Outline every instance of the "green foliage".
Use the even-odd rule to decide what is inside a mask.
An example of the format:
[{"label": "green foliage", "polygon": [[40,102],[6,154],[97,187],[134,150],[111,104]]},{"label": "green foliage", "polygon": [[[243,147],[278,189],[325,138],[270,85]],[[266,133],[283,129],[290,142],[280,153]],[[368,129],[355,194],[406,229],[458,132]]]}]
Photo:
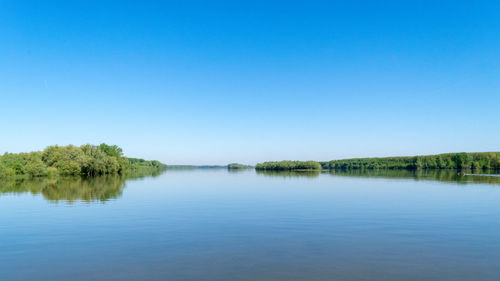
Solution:
[{"label": "green foliage", "polygon": [[99,149],[105,153],[107,155],[112,157],[119,158],[123,156],[123,153],[121,148],[115,145],[113,145],[111,146],[104,143],[103,143],[99,145]]},{"label": "green foliage", "polygon": [[122,174],[140,171],[161,170],[166,166],[158,161],[148,161],[141,159],[123,157],[122,149],[115,145],[103,144],[96,146],[87,144],[80,147],[70,145],[66,146],[49,146],[42,152],[21,153],[17,154],[7,153],[0,157],[0,178],[4,178],[14,176],[22,176],[37,177],[46,176],[53,177],[59,175],[79,175],[92,176],[110,174]]},{"label": "green foliage", "polygon": [[5,153],[1,158],[2,164],[5,168],[9,169],[10,173],[18,174],[23,175],[26,173],[27,155],[26,153],[16,154]]},{"label": "green foliage", "polygon": [[327,162],[320,162],[323,169],[463,169],[486,170],[492,169],[495,170],[500,170],[500,152],[485,152],[483,153],[451,153],[435,155],[404,157],[367,158],[346,159],[342,160],[335,160]]},{"label": "green foliage", "polygon": [[260,163],[255,166],[256,170],[281,171],[305,170],[321,170],[322,168],[319,162],[313,161],[280,161],[278,162],[268,162]]},{"label": "green foliage", "polygon": [[276,170],[256,170],[256,174],[259,175],[267,176],[272,177],[293,178],[300,177],[313,178],[317,177],[321,174],[321,170],[292,170],[288,171]]},{"label": "green foliage", "polygon": [[451,153],[435,155],[400,157],[368,158],[360,158],[336,160],[322,162],[308,161],[303,162],[299,161],[266,162],[257,164],[256,170],[282,171],[303,170],[315,170],[319,169],[330,170],[378,169],[391,169],[395,170],[400,169],[414,170],[437,169],[472,169],[476,171],[485,170],[500,170],[500,152],[486,152],[482,153]]},{"label": "green foliage", "polygon": [[80,147],[76,147],[71,145],[65,146],[56,146],[48,146],[42,153],[42,159],[45,164],[49,167],[54,167],[58,170],[61,175],[80,175],[82,172],[82,168],[88,160]]},{"label": "green foliage", "polygon": [[15,175],[15,171],[13,169],[6,167],[1,161],[1,157],[0,159],[0,179],[10,177],[14,175]]},{"label": "green foliage", "polygon": [[91,176],[107,174],[115,174],[121,172],[125,167],[120,166],[119,158],[122,157],[111,156],[101,149],[102,146],[106,150],[107,145],[102,144],[99,146],[87,145],[83,145],[81,148],[86,160],[82,166],[81,165],[82,170],[81,172],[86,175]]},{"label": "green foliage", "polygon": [[129,170],[133,172],[137,172],[142,173],[147,170],[162,170],[166,168],[166,165],[158,161],[154,160],[149,161],[147,160],[135,158],[128,158],[127,161],[127,165]]},{"label": "green foliage", "polygon": [[47,176],[50,178],[54,178],[58,176],[59,174],[59,170],[58,172],[57,168],[53,167],[48,167],[47,170]]},{"label": "green foliage", "polygon": [[44,164],[40,158],[35,158],[37,159],[34,159],[27,164],[26,170],[27,174],[32,175],[30,176],[37,177],[44,176],[48,174],[47,166]]}]

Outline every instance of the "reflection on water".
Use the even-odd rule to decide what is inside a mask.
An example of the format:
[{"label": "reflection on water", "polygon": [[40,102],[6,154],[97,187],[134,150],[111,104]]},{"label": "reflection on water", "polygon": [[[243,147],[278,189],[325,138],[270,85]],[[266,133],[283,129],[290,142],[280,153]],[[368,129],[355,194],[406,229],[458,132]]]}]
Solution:
[{"label": "reflection on water", "polygon": [[466,183],[477,183],[500,184],[500,175],[494,174],[467,174],[464,175],[456,170],[386,170],[357,169],[353,170],[341,170],[321,171],[256,171],[257,174],[266,176],[287,178],[296,177],[304,177],[313,178],[318,176],[321,174],[328,174],[334,176],[356,177],[373,178],[398,179],[428,180],[432,181],[453,182],[465,184]]},{"label": "reflection on water", "polygon": [[56,202],[63,201],[70,203],[77,201],[81,201],[90,203],[96,201],[105,202],[111,199],[115,199],[121,196],[127,180],[146,177],[155,177],[160,175],[162,171],[151,171],[127,175],[109,175],[89,178],[77,177],[40,178],[34,178],[30,179],[24,178],[13,178],[0,180],[0,195],[5,194],[12,194],[29,193],[37,195],[40,194],[47,200]]},{"label": "reflection on water", "polygon": [[104,202],[110,199],[117,198],[121,196],[124,186],[125,178],[118,176],[104,176],[94,178],[68,177],[53,179],[40,178],[40,179],[16,179],[8,181],[2,181],[0,184],[0,193],[24,193],[29,192],[33,194],[40,194],[46,199],[50,201],[66,201],[70,203],[79,200],[86,202],[99,201]]},{"label": "reflection on water", "polygon": [[[126,186],[126,180],[148,177],[155,177],[161,175],[161,171],[145,173],[135,174],[125,176],[115,175],[111,175],[92,178],[72,177],[63,177],[52,179],[45,178],[25,179],[16,179],[0,180],[0,196],[3,194],[12,194],[29,193],[37,195],[40,194],[47,200],[55,202],[62,201],[70,203],[77,201],[89,202],[103,202],[121,197],[123,191]],[[347,177],[379,178],[390,179],[412,179],[418,181],[424,180],[429,181],[454,182],[462,184],[475,183],[500,184],[500,176],[491,176],[491,174],[485,174],[477,175],[471,174],[463,175],[455,170],[417,170],[413,171],[407,170],[334,170],[325,172],[315,171],[255,171],[258,176],[289,178],[296,178],[300,177],[313,178],[324,175]],[[228,173],[248,173],[248,170],[228,170]]]},{"label": "reflection on water", "polygon": [[281,177],[285,178],[302,177],[313,178],[318,176],[320,175],[320,171],[319,170],[315,171],[274,171],[258,170],[257,169],[256,174],[261,175],[273,177]]},{"label": "reflection on water", "polygon": [[332,175],[338,176],[357,177],[373,178],[404,179],[425,180],[448,182],[453,182],[465,184],[466,183],[477,183],[500,184],[500,177],[496,177],[490,176],[469,174],[465,175],[456,170],[334,170],[329,172]]},{"label": "reflection on water", "polygon": [[[135,177],[65,178],[54,179],[16,180],[0,183],[0,281],[23,281],[42,280],[59,281],[168,280],[245,281],[260,280],[289,281],[370,280],[381,281],[418,280],[500,280],[500,204],[500,190],[497,177],[461,176],[455,171],[362,170],[325,172],[256,172],[251,170],[234,173],[223,169],[168,170],[159,177],[130,180]],[[46,204],[59,201],[76,202],[68,207],[64,204]],[[77,204],[81,200],[98,204]]]}]

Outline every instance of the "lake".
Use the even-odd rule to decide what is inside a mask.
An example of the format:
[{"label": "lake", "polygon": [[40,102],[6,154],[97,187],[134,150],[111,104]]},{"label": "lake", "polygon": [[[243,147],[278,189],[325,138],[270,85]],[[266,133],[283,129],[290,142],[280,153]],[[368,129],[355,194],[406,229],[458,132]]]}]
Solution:
[{"label": "lake", "polygon": [[191,170],[169,170],[159,175],[141,178],[105,177],[90,179],[73,178],[0,181],[0,281],[40,280],[232,280],[500,280],[500,177],[461,175],[456,172],[364,171],[321,173],[263,173],[252,170],[230,171],[223,169],[195,169]]}]

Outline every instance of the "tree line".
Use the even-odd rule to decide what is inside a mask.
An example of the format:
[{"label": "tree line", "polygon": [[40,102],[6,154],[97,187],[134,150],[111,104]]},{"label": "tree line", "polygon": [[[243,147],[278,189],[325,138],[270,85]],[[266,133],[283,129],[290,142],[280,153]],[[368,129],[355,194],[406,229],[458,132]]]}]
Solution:
[{"label": "tree line", "polygon": [[454,169],[493,170],[500,170],[500,152],[483,152],[479,153],[448,153],[444,154],[420,156],[398,157],[366,158],[360,158],[336,160],[319,162],[313,161],[289,161],[267,162],[256,164],[256,170],[284,171],[301,170],[309,170],[360,169],[405,169],[409,170],[430,169]]},{"label": "tree line", "polygon": [[326,162],[320,162],[323,169],[407,169],[411,170],[420,169],[463,169],[486,170],[500,170],[500,152],[485,152],[481,153],[450,153],[434,155],[401,157],[367,158],[361,158],[338,160],[334,160]]},{"label": "tree line", "polygon": [[41,151],[26,153],[6,153],[0,156],[0,178],[15,176],[24,176],[37,177],[63,175],[72,175],[93,176],[111,174],[125,174],[138,171],[157,170],[163,169],[166,166],[158,161],[149,161],[141,159],[124,157],[121,148],[115,145],[108,145],[104,143],[97,146],[88,144],[79,147],[71,145],[65,146],[50,146]]},{"label": "tree line", "polygon": [[271,161],[269,162],[260,163],[256,165],[255,169],[261,171],[283,171],[302,170],[306,171],[315,170],[321,170],[322,168],[319,162],[313,161]]}]

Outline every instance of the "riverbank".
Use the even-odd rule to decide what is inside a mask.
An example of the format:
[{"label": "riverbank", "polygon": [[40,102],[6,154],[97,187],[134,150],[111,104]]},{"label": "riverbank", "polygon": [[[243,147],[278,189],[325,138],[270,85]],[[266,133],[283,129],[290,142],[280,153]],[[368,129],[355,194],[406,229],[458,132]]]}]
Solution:
[{"label": "riverbank", "polygon": [[449,153],[433,155],[394,157],[359,158],[325,161],[276,161],[260,163],[256,165],[256,170],[292,171],[303,170],[323,170],[346,169],[404,169],[408,170],[429,169],[445,169],[474,170],[478,171],[485,170],[500,170],[500,152],[478,152],[476,153]]}]

